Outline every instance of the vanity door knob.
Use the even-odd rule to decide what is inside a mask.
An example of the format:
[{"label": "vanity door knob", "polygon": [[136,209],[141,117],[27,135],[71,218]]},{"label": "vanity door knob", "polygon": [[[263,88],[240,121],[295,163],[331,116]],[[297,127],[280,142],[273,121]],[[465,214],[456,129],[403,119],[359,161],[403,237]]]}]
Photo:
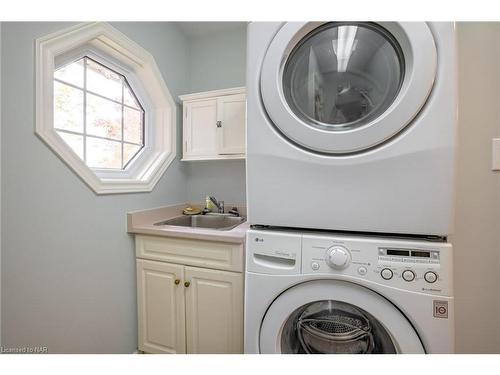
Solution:
[{"label": "vanity door knob", "polygon": [[184,282],[184,286],[187,287],[191,286],[190,285],[190,283],[191,282],[188,281]]},{"label": "vanity door knob", "polygon": [[180,283],[180,279],[177,279],[174,281],[175,285],[179,285]]}]

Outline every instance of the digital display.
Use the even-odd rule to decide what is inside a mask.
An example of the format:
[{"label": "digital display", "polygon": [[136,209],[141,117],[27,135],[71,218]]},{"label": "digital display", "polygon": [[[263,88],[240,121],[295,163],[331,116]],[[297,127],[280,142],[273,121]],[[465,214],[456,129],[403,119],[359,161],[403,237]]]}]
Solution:
[{"label": "digital display", "polygon": [[391,249],[387,249],[386,252],[387,255],[402,256],[410,256],[410,251],[404,250]]},{"label": "digital display", "polygon": [[430,252],[424,251],[411,251],[411,256],[414,257],[420,257],[429,258],[430,256]]}]

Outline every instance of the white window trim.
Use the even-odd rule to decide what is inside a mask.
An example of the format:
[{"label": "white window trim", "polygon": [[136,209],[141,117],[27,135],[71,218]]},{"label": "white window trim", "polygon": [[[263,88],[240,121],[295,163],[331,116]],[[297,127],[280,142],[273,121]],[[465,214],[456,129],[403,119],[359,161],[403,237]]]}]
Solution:
[{"label": "white window trim", "polygon": [[[98,194],[104,194],[138,192],[148,192],[152,190],[170,164],[176,158],[176,105],[151,54],[107,23],[97,22],[80,24],[36,40],[36,119],[35,132],[84,182]],[[53,126],[53,88],[54,70],[70,57],[77,58],[85,54],[96,57],[102,62],[126,77],[133,90],[137,93],[146,112],[146,129],[145,146],[131,165],[124,170],[107,171],[91,169],[75,154],[56,132]]]}]

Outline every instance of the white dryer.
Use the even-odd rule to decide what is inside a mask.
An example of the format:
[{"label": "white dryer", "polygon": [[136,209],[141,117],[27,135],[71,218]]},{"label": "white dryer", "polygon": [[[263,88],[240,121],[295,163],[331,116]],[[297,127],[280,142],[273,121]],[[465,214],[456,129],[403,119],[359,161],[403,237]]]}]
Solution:
[{"label": "white dryer", "polygon": [[245,353],[454,353],[454,310],[451,245],[447,243],[407,239],[384,239],[373,236],[355,237],[339,234],[280,232],[250,230],[247,237],[245,312]]},{"label": "white dryer", "polygon": [[316,23],[295,22],[283,23],[255,22],[248,27],[247,74],[248,115],[247,122],[247,178],[248,212],[250,224],[369,232],[419,234],[443,236],[451,233],[457,100],[455,35],[453,23],[397,22],[338,22]]}]

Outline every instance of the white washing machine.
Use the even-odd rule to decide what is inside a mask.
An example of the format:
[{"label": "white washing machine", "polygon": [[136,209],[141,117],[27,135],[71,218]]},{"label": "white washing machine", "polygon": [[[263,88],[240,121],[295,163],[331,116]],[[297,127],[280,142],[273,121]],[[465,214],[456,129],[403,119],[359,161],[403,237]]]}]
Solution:
[{"label": "white washing machine", "polygon": [[247,258],[245,308],[245,353],[454,353],[454,308],[451,245],[447,243],[405,239],[384,239],[373,236],[355,237],[338,234],[281,232],[249,230],[247,238]]},{"label": "white washing machine", "polygon": [[453,23],[397,22],[330,22],[326,23],[302,22],[257,22],[249,24],[247,54],[247,176],[248,214],[250,223],[287,227],[387,233],[419,234],[444,236],[451,233],[457,100],[455,31]]}]

